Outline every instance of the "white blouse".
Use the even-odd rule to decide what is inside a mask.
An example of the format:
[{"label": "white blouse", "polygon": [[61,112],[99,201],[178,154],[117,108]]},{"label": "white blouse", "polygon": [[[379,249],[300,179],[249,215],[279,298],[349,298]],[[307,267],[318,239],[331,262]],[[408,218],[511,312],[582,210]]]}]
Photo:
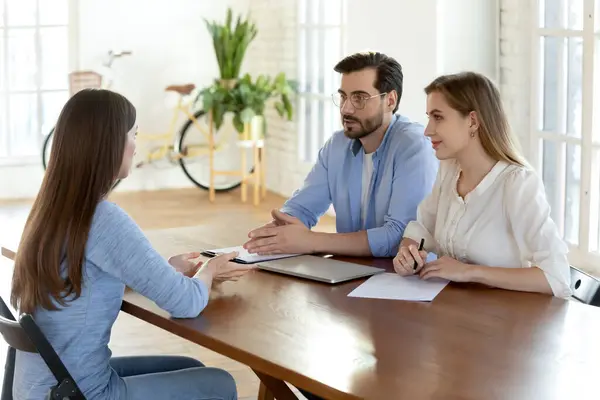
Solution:
[{"label": "white blouse", "polygon": [[457,193],[457,182],[461,169],[455,160],[441,161],[437,178],[431,193],[418,207],[417,220],[409,223],[403,235],[418,242],[424,237],[424,249],[441,257],[445,255],[466,263],[494,267],[526,267],[537,266],[543,271],[556,297],[567,297],[571,295],[570,282],[570,268],[567,257],[568,249],[550,215],[550,207],[547,201],[543,183],[533,170],[499,161],[472,192],[466,195],[464,201]]}]

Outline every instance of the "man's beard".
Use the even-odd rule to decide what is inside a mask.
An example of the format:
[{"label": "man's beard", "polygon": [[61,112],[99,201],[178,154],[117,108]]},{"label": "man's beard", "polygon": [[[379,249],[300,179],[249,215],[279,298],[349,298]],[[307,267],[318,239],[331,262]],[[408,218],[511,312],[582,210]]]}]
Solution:
[{"label": "man's beard", "polygon": [[342,115],[342,124],[344,121],[344,119],[354,121],[358,123],[356,124],[344,129],[344,132],[347,137],[353,139],[360,139],[365,137],[369,135],[381,127],[383,123],[383,112],[378,113],[380,114],[368,119],[361,120],[353,116],[346,115]]}]

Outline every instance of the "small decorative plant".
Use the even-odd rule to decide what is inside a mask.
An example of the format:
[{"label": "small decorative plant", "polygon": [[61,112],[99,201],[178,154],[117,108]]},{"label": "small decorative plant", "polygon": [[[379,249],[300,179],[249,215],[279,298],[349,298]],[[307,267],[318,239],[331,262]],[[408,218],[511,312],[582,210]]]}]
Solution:
[{"label": "small decorative plant", "polygon": [[241,133],[244,129],[244,123],[250,123],[255,116],[263,116],[268,102],[274,100],[273,104],[280,117],[290,120],[293,118],[293,109],[291,97],[297,90],[296,83],[287,79],[284,73],[280,73],[273,80],[270,76],[260,75],[253,81],[250,75],[246,74],[230,89],[226,88],[217,81],[212,85],[204,89],[200,92],[197,100],[201,99],[203,109],[213,111],[213,122],[217,130],[221,127],[226,113],[230,112],[234,114],[232,121],[237,131]]},{"label": "small decorative plant", "polygon": [[215,21],[210,22],[204,18],[208,30],[211,35],[214,49],[220,73],[221,80],[226,81],[236,80],[239,76],[241,67],[248,47],[257,35],[257,27],[247,19],[242,21],[241,16],[238,16],[235,26],[232,25],[233,17],[231,8],[228,8],[225,24],[221,24]]},{"label": "small decorative plant", "polygon": [[210,22],[205,19],[206,25],[213,41],[213,45],[220,72],[220,79],[216,79],[213,84],[201,90],[195,102],[201,101],[203,110],[212,112],[213,124],[217,130],[222,126],[225,114],[230,112],[234,114],[232,122],[239,133],[244,132],[244,124],[249,123],[256,117],[262,117],[263,123],[263,132],[267,131],[264,116],[264,112],[268,102],[274,99],[274,106],[280,116],[290,120],[294,117],[291,96],[298,90],[295,82],[287,79],[285,73],[280,73],[274,78],[264,75],[260,75],[254,80],[247,74],[240,78],[240,70],[249,44],[253,41],[257,34],[256,26],[248,20],[243,20],[238,16],[235,28],[232,24],[233,18],[232,10],[228,9],[225,23]]}]

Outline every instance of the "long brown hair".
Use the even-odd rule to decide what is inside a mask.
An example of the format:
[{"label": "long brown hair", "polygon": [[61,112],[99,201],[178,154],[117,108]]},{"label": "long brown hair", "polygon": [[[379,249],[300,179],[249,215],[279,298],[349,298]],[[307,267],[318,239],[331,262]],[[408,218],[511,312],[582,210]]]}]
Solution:
[{"label": "long brown hair", "polygon": [[[136,111],[133,105],[122,95],[107,90],[93,89],[84,89],[69,99],[62,110],[56,124],[48,167],[26,223],[16,258],[12,284],[11,303],[22,312],[32,313],[38,306],[52,311],[57,309],[56,303],[66,306],[65,299],[70,296],[75,299],[81,295],[82,283],[82,268],[87,240],[97,203],[108,194],[117,178],[122,163],[128,132],[135,124]],[[62,260],[66,260],[66,269],[61,268]]]},{"label": "long brown hair", "polygon": [[510,129],[498,89],[488,78],[481,74],[473,72],[463,72],[455,74],[440,76],[424,88],[427,95],[433,92],[441,93],[451,107],[465,117],[471,112],[476,112],[479,120],[479,125],[478,133],[483,147],[487,154],[495,160],[523,166],[529,166],[521,152],[519,142]]}]

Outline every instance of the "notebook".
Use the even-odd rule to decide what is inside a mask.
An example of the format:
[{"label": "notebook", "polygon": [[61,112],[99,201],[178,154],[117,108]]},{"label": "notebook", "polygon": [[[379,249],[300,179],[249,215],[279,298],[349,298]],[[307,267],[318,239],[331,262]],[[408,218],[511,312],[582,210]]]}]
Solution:
[{"label": "notebook", "polygon": [[263,256],[256,254],[251,254],[245,249],[241,246],[235,246],[237,247],[232,247],[209,250],[204,250],[201,254],[207,257],[214,257],[220,254],[233,252],[234,251],[238,251],[238,257],[237,257],[231,261],[244,264],[252,264],[254,263],[298,256],[301,254],[287,254],[267,255]]}]

